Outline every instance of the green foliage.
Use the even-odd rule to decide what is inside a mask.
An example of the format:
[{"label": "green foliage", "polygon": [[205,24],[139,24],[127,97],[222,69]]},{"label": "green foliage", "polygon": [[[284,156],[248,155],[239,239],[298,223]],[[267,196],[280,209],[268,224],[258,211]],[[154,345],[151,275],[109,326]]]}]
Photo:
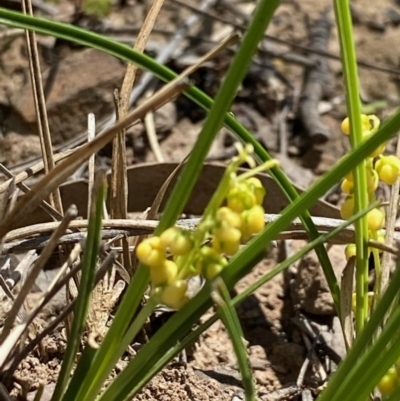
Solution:
[{"label": "green foliage", "polygon": [[[363,138],[355,54],[348,1],[335,0],[335,8],[341,46],[347,93],[352,149],[337,165],[300,196],[279,167],[272,168],[271,173],[291,202],[278,219],[269,224],[240,251],[234,255],[223,269],[220,276],[224,284],[216,287],[211,280],[194,298],[188,300],[182,307],[152,338],[100,396],[99,400],[117,401],[131,398],[186,345],[210,325],[211,320],[191,334],[192,326],[212,304],[212,293],[220,308],[220,312],[233,340],[249,398],[254,397],[254,389],[241,343],[241,331],[233,308],[243,297],[230,300],[227,292],[263,257],[265,248],[299,215],[312,241],[308,249],[315,248],[328,281],[337,310],[340,314],[340,290],[322,240],[310,217],[309,208],[335,184],[352,172],[354,179],[354,214],[359,218],[369,206],[365,168],[365,159],[397,133],[400,126],[400,111],[388,119],[372,137]],[[140,265],[127,289],[108,332],[99,349],[94,349],[86,345],[72,378],[69,380],[79,345],[88,305],[98,250],[101,219],[99,202],[89,228],[80,293],[77,304],[69,344],[53,400],[91,401],[97,398],[109,374],[163,295],[156,291],[143,308],[138,309],[151,279],[157,285],[169,280],[172,273],[168,269],[160,282],[159,277],[151,276],[147,266]],[[368,320],[367,257],[368,220],[364,217],[356,220],[357,270],[357,340],[319,398],[320,401],[363,401],[400,356],[400,312],[396,308],[379,334],[378,330],[398,293],[400,281],[400,268],[395,273],[391,283]],[[158,236],[174,224],[187,201],[214,138],[223,124],[233,132],[238,139],[253,146],[257,160],[264,162],[272,159],[248,131],[228,112],[231,104],[278,4],[279,0],[260,0],[248,29],[217,95],[214,101],[194,86],[190,86],[184,94],[209,112],[196,144],[173,191],[156,232]],[[149,57],[99,35],[68,25],[31,17],[0,8],[0,23],[52,35],[101,50],[146,69],[165,81],[170,81],[176,76],[173,72]],[[245,293],[249,293],[290,265],[288,260],[264,276]],[[231,208],[242,207],[246,202],[233,192]],[[218,238],[226,239],[227,231],[213,233]],[[249,233],[254,222],[252,216],[247,216]],[[238,229],[233,222],[230,228]]]}]

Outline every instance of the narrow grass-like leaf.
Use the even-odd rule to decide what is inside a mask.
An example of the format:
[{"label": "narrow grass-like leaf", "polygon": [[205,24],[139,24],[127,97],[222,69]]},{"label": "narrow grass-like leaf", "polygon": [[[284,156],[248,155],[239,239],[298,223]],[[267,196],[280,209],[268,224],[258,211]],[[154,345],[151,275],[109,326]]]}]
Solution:
[{"label": "narrow grass-like leaf", "polygon": [[232,304],[232,302],[225,284],[222,279],[218,277],[212,285],[212,289],[211,296],[218,308],[218,314],[227,330],[233,346],[237,359],[239,369],[241,373],[243,386],[244,387],[246,400],[251,401],[255,401],[255,387],[245,347],[243,342],[244,336],[237,313]]},{"label": "narrow grass-like leaf", "polygon": [[[346,92],[346,100],[350,123],[350,139],[352,147],[355,147],[363,141],[363,137],[361,121],[361,105],[359,93],[359,82],[357,68],[357,63],[349,0],[335,0],[334,5],[339,38],[341,51],[341,56]],[[356,245],[356,325],[356,333],[358,335],[367,319],[368,311],[368,248],[367,244],[368,236],[368,228],[366,217],[359,220],[355,223]],[[361,163],[356,165],[353,172],[354,182],[354,208],[356,212],[365,209],[369,202],[367,187],[366,162],[364,159]]]},{"label": "narrow grass-like leaf", "polygon": [[52,401],[59,401],[64,393],[80,343],[84,328],[94,282],[96,268],[100,245],[103,206],[106,196],[106,182],[104,178],[99,176],[100,182],[98,186],[98,190],[91,210],[91,214],[88,229],[86,245],[83,258],[79,289],[76,305],[74,309],[74,317],[68,339],[67,347],[64,355],[61,369],[54,392],[52,397]]},{"label": "narrow grass-like leaf", "polygon": [[87,371],[93,366],[93,362],[96,352],[96,348],[91,347],[90,344],[86,344],[85,349],[84,349],[80,358],[79,363],[70,382],[67,390],[64,397],[67,400],[74,400],[74,394],[75,390],[79,388],[83,377],[85,377]]}]

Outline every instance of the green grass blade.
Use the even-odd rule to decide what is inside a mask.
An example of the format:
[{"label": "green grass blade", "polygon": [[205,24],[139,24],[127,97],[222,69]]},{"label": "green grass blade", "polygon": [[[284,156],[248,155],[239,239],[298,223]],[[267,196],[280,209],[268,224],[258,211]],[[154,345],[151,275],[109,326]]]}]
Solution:
[{"label": "green grass blade", "polygon": [[80,344],[81,338],[84,328],[94,282],[96,268],[100,246],[102,219],[102,211],[106,196],[106,183],[104,177],[99,185],[99,189],[91,208],[91,214],[88,227],[86,244],[83,258],[79,290],[77,298],[71,330],[68,336],[68,341],[66,350],[64,355],[61,369],[52,398],[53,401],[57,401],[61,399],[63,395],[70,376],[74,361]]},{"label": "green grass blade", "polygon": [[76,369],[71,379],[64,397],[64,399],[69,400],[75,400],[76,391],[80,388],[80,384],[82,380],[82,378],[86,376],[87,371],[92,368],[94,359],[97,349],[93,348],[87,343],[83,351]]},{"label": "green grass blade", "polygon": [[244,336],[237,313],[232,304],[232,302],[225,284],[222,279],[217,278],[212,285],[212,289],[211,296],[218,308],[218,313],[229,335],[237,358],[239,369],[241,373],[243,386],[245,391],[245,399],[249,401],[255,401],[255,387],[245,347],[243,342]]},{"label": "green grass blade", "polygon": [[[361,121],[361,105],[359,93],[359,85],[355,47],[349,1],[347,0],[335,0],[334,5],[340,43],[341,55],[346,92],[347,108],[350,121],[350,139],[352,147],[355,147],[363,141],[363,137]],[[356,239],[356,322],[355,326],[357,335],[360,332],[367,318],[368,312],[368,248],[367,244],[368,236],[368,228],[366,217],[359,220],[355,223]],[[365,210],[369,202],[367,187],[366,164],[365,160],[356,166],[353,172],[354,180],[354,189],[355,211]]]}]

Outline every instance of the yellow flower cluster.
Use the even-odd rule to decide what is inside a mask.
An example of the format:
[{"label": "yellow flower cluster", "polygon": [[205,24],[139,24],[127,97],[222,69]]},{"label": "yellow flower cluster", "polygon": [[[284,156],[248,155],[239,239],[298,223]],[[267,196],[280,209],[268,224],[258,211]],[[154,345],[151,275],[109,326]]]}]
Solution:
[{"label": "yellow flower cluster", "polygon": [[[375,200],[375,192],[378,186],[380,180],[389,185],[393,185],[400,175],[400,160],[395,156],[384,156],[383,153],[387,144],[383,144],[372,153],[366,160],[367,189],[370,201],[371,202]],[[348,220],[354,213],[354,196],[353,192],[354,184],[353,174],[349,173],[342,182],[341,189],[347,196],[341,207],[341,217]],[[373,208],[367,215],[367,222],[369,231],[372,237],[382,240],[382,233],[379,231],[384,227],[385,219],[385,213],[383,208]],[[362,123],[363,137],[367,138],[372,135],[379,129],[380,121],[375,115],[361,115]],[[349,120],[347,117],[341,124],[342,132],[348,136],[350,132],[350,127]],[[346,257],[355,256],[355,247],[350,243],[346,249]]]},{"label": "yellow flower cluster", "polygon": [[[151,237],[146,239],[139,244],[136,250],[137,257],[141,262],[149,267],[151,281],[154,287],[163,287],[161,301],[172,308],[179,309],[187,300],[185,295],[187,290],[187,282],[183,279],[178,279],[179,268],[177,263],[180,257],[190,252],[193,246],[193,241],[189,232],[173,227],[163,232],[160,236]],[[172,255],[172,259],[167,259],[167,252]]]},{"label": "yellow flower cluster", "polygon": [[[265,225],[263,202],[266,192],[260,180],[254,177],[256,173],[277,164],[268,162],[241,175],[236,174],[239,166],[245,162],[254,167],[255,163],[251,157],[252,147],[247,147],[238,146],[239,154],[228,167],[214,197],[206,211],[196,230],[190,231],[175,227],[171,227],[158,236],[154,236],[146,239],[137,246],[136,254],[140,262],[147,266],[150,272],[150,278],[153,288],[161,294],[161,302],[165,305],[174,309],[180,309],[188,300],[186,293],[188,288],[187,279],[194,276],[200,275],[207,280],[212,280],[221,272],[228,263],[227,257],[234,255],[238,251],[241,242],[247,240],[262,230]],[[218,195],[222,190],[222,196]]]}]

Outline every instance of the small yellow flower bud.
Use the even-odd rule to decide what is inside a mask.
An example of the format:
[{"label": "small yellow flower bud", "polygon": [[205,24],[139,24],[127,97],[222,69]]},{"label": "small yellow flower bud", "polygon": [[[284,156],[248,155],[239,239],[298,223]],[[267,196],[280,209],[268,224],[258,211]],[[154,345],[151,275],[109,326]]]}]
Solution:
[{"label": "small yellow flower bud", "polygon": [[356,245],[354,244],[348,244],[345,249],[345,255],[347,262],[351,257],[355,257],[356,255]]},{"label": "small yellow flower bud", "polygon": [[367,134],[374,128],[373,121],[370,117],[370,116],[363,114],[361,114],[361,118],[362,130],[363,133]]},{"label": "small yellow flower bud", "polygon": [[202,262],[204,267],[207,264],[214,263],[219,264],[224,263],[225,258],[218,252],[213,248],[206,246],[205,246],[201,248],[200,253],[200,259]]},{"label": "small yellow flower bud", "polygon": [[[219,253],[223,253],[231,256],[235,254],[239,249],[240,242],[240,238],[236,241],[224,241],[217,238],[213,238],[213,249],[214,249]],[[239,230],[240,236],[241,234]]]},{"label": "small yellow flower bud", "polygon": [[174,282],[167,285],[164,289],[161,295],[161,299],[162,303],[169,307],[173,309],[180,309],[187,300],[188,299],[185,295],[188,287],[187,282],[183,280],[179,280]]},{"label": "small yellow flower bud", "polygon": [[207,280],[211,280],[221,273],[224,267],[224,266],[220,264],[210,263],[212,264],[208,264],[204,270],[203,274],[206,279]]},{"label": "small yellow flower bud", "polygon": [[369,211],[367,215],[367,219],[368,229],[371,231],[375,232],[383,228],[385,220],[385,215],[383,211],[379,209],[375,208],[370,211]]},{"label": "small yellow flower bud", "polygon": [[341,130],[343,134],[348,135],[350,134],[350,122],[348,117],[347,117],[342,121],[341,126]]},{"label": "small yellow flower bud", "polygon": [[379,178],[378,174],[375,169],[369,168],[367,170],[367,192],[370,194],[374,193],[377,188],[378,188],[379,182]]},{"label": "small yellow flower bud", "polygon": [[341,185],[341,189],[344,193],[348,194],[352,193],[354,185],[352,181],[351,181],[346,178],[345,178],[342,183]]},{"label": "small yellow flower bud", "polygon": [[161,265],[150,268],[150,275],[152,284],[157,287],[157,286],[172,283],[176,277],[178,272],[178,268],[175,262],[169,260],[165,260]]},{"label": "small yellow flower bud", "polygon": [[159,237],[151,237],[144,240],[137,246],[136,250],[136,254],[140,262],[145,264],[151,267],[160,265],[164,262],[165,258],[165,253],[164,248],[162,245]]},{"label": "small yellow flower bud", "polygon": [[247,178],[246,183],[250,190],[255,194],[256,200],[256,204],[261,205],[263,204],[263,201],[266,194],[266,190],[259,179],[255,177],[252,177],[248,179]]},{"label": "small yellow flower bud", "polygon": [[227,207],[222,207],[217,210],[216,215],[216,219],[217,223],[221,222],[225,222],[229,224],[232,227],[238,228],[241,224],[241,219],[240,215],[229,208]]},{"label": "small yellow flower bud", "polygon": [[165,251],[165,248],[159,236],[154,236],[144,240],[143,242],[146,241],[150,244],[152,248],[162,251]]},{"label": "small yellow flower bud", "polygon": [[396,371],[394,367],[393,367],[388,370],[388,371],[382,378],[379,382],[377,386],[382,395],[386,397],[386,396],[390,396],[393,392],[398,386],[397,372]]},{"label": "small yellow flower bud", "polygon": [[348,196],[345,200],[341,207],[340,212],[340,214],[343,220],[346,220],[350,218],[354,213],[354,200],[353,196]]},{"label": "small yellow flower bud", "polygon": [[392,166],[385,164],[379,169],[379,177],[382,181],[388,185],[393,185],[396,181],[398,177],[398,173],[394,170]]},{"label": "small yellow flower bud", "polygon": [[193,241],[189,238],[190,233],[175,227],[171,227],[162,233],[160,237],[161,241],[165,247],[168,247],[171,253],[176,256],[184,255],[190,252],[193,246]]},{"label": "small yellow flower bud", "polygon": [[231,226],[224,222],[219,226],[219,227],[214,229],[213,232],[214,235],[218,240],[226,242],[237,242],[239,243],[241,236],[241,231],[238,229]]},{"label": "small yellow flower bud", "polygon": [[247,185],[243,184],[234,186],[228,193],[227,198],[227,204],[228,208],[235,212],[240,213],[245,210],[249,209],[255,205],[257,200],[255,194],[248,189]]},{"label": "small yellow flower bud", "polygon": [[218,263],[220,262],[221,256],[217,251],[210,247],[206,246],[203,246],[200,251],[202,260],[207,260],[212,261]]},{"label": "small yellow flower bud", "polygon": [[223,256],[216,249],[206,246],[200,249],[200,255],[201,255],[197,261],[195,266],[197,271],[201,272],[207,278],[213,277],[212,276],[211,272],[216,271],[221,271],[223,267],[227,265],[228,263],[227,259]]},{"label": "small yellow flower bud", "polygon": [[250,238],[254,234],[259,233],[265,226],[264,210],[262,206],[256,205],[249,210],[244,211],[242,214],[242,224],[241,229],[243,238],[246,239]]},{"label": "small yellow flower bud", "polygon": [[393,185],[396,181],[400,174],[400,161],[397,157],[393,155],[383,156],[375,163],[375,168],[378,173],[380,179],[388,185]]},{"label": "small yellow flower bud", "polygon": [[171,243],[175,241],[175,239],[180,233],[180,229],[179,229],[176,227],[171,227],[167,229],[160,235],[161,244],[162,243],[165,248],[169,247]]},{"label": "small yellow flower bud", "polygon": [[192,249],[193,248],[193,244],[192,240],[186,235],[182,234],[178,236],[177,236],[176,240],[170,245],[170,250],[172,254],[177,256],[180,255],[185,255],[189,253]]}]

